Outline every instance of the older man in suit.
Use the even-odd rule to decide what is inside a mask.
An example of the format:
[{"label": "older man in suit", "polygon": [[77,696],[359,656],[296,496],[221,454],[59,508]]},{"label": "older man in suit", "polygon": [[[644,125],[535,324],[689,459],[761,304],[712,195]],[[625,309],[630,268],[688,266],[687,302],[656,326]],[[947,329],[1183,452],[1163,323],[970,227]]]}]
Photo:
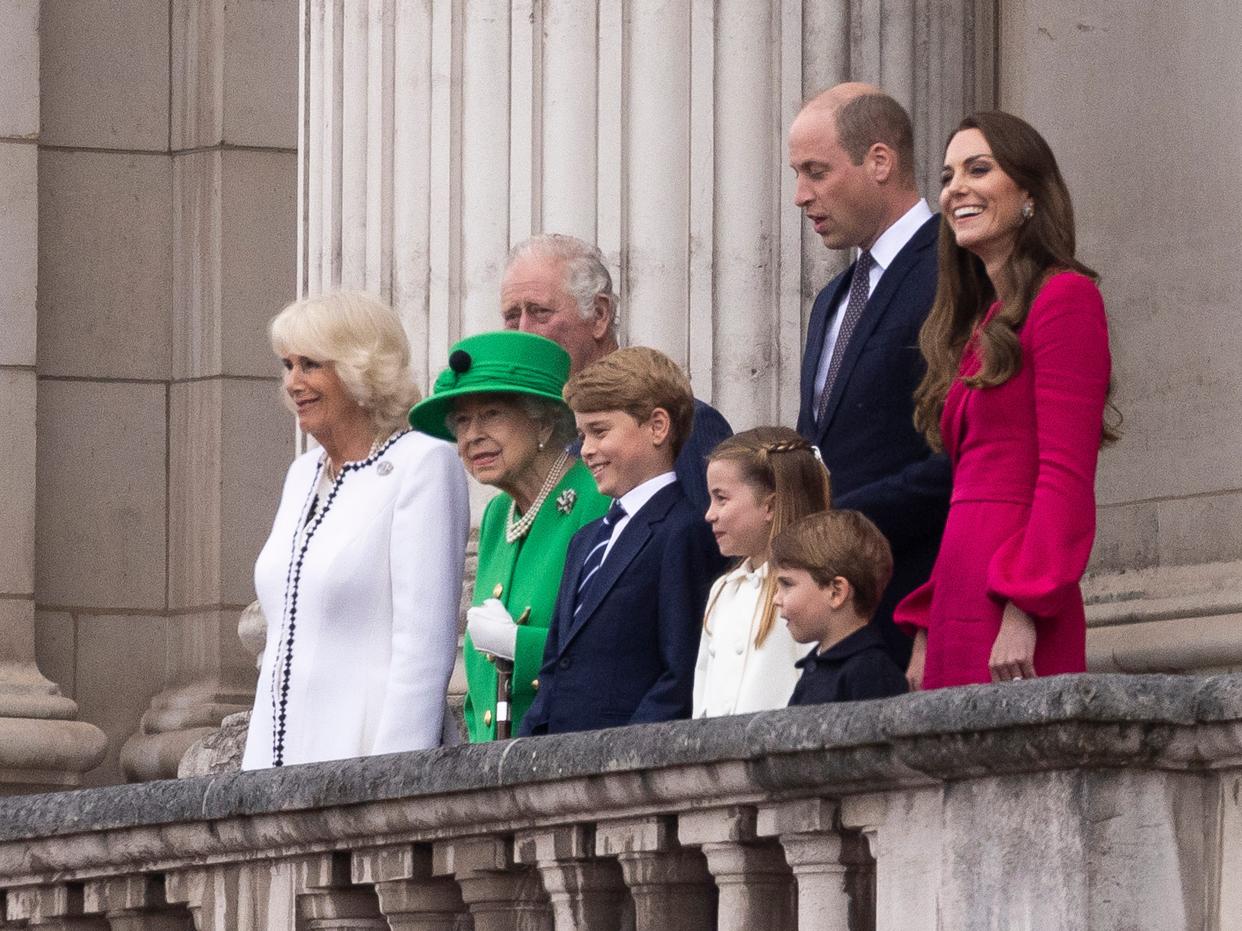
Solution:
[{"label": "older man in suit", "polygon": [[[545,233],[520,242],[509,254],[501,287],[501,312],[504,328],[539,334],[561,345],[571,356],[571,376],[618,349],[617,333],[618,299],[613,290],[611,277],[598,248],[580,239],[563,234]],[[710,504],[705,476],[706,456],[719,442],[733,434],[729,423],[717,410],[695,398],[693,428],[674,467],[684,493],[701,515]]]},{"label": "older man in suit", "polygon": [[835,86],[810,100],[795,119],[789,132],[789,158],[796,175],[795,201],[829,249],[858,249],[856,260],[818,294],[811,313],[802,368],[798,432],[819,447],[832,474],[835,507],[861,510],[881,528],[894,550],[894,576],[874,619],[894,659],[904,668],[910,660],[911,641],[892,624],[895,603],[929,577],[946,519],[951,478],[946,457],[933,454],[912,424],[913,394],[924,371],[917,338],[936,293],[938,220],[916,189],[911,123],[903,107],[877,87],[852,83]]}]

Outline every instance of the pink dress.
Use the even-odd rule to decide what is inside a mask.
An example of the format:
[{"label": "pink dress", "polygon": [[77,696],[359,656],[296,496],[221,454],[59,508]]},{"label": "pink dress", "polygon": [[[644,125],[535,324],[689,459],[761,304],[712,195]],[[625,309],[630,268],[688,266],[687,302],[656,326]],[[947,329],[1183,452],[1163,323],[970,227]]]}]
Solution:
[{"label": "pink dress", "polygon": [[[897,605],[895,620],[912,635],[919,626],[928,630],[923,689],[990,681],[988,661],[1007,601],[1030,613],[1038,631],[1033,665],[1040,676],[1085,671],[1085,616],[1080,584],[1095,534],[1094,480],[1110,373],[1107,327],[1102,298],[1092,280],[1069,271],[1050,277],[1035,299],[1020,335],[1022,362],[1019,372],[997,388],[971,389],[958,380],[948,393],[941,421],[943,443],[954,469],[951,502],[945,532],[930,580]],[[959,371],[965,376],[978,371],[980,363],[973,343],[965,349]]]}]

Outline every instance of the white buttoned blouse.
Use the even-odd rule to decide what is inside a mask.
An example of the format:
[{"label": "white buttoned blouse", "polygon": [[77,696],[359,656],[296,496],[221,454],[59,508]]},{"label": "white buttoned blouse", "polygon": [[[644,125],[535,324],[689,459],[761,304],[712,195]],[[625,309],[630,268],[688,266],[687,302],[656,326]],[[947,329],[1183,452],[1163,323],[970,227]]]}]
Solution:
[{"label": "white buttoned blouse", "polygon": [[757,648],[754,642],[761,615],[760,602],[764,580],[769,572],[767,563],[752,571],[749,561],[744,561],[739,567],[717,580],[708,599],[710,611],[701,639],[695,675],[693,701],[694,717],[713,717],[786,707],[799,674],[795,664],[805,649],[793,640],[783,620],[778,617],[763,644]]}]

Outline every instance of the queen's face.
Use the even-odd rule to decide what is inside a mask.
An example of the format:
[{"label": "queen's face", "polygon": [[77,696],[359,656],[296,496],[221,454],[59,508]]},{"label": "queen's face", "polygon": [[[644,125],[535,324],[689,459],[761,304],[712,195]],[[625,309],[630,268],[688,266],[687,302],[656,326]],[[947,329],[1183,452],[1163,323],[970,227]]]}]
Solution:
[{"label": "queen's face", "polygon": [[289,354],[280,357],[284,368],[283,384],[290,403],[296,414],[299,428],[317,439],[344,429],[351,429],[368,421],[368,414],[353,398],[342,382],[333,364],[296,354]]},{"label": "queen's face", "polygon": [[986,139],[980,130],[970,127],[955,134],[948,145],[941,177],[942,187],[939,202],[941,211],[953,232],[958,245],[980,257],[989,268],[1005,261],[1012,252],[1018,231],[1024,221],[1022,210],[1029,197],[998,164]]},{"label": "queen's face", "polygon": [[452,411],[447,418],[447,426],[456,439],[459,454],[466,469],[477,481],[506,490],[517,487],[535,471],[540,441],[549,430],[529,416],[519,402],[503,394],[480,394],[460,397],[454,400]]}]

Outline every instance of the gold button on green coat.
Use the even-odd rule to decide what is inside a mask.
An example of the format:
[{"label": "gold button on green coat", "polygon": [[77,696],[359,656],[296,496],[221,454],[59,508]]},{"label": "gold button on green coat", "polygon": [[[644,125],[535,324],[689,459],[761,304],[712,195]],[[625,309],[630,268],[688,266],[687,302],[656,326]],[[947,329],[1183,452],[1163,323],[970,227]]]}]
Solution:
[{"label": "gold button on green coat", "polygon": [[[512,734],[516,736],[523,716],[534,698],[549,625],[561,581],[568,544],[575,531],[606,513],[611,500],[599,493],[587,468],[576,461],[543,503],[527,535],[511,544],[506,541],[505,530],[511,498],[503,493],[492,499],[486,508],[480,530],[478,570],[472,603],[478,605],[500,588],[500,599],[515,620],[529,607],[529,617],[517,630],[514,670],[511,681]],[[464,711],[471,742],[495,739],[496,669],[475,649],[467,633],[464,652],[468,688]]]}]

